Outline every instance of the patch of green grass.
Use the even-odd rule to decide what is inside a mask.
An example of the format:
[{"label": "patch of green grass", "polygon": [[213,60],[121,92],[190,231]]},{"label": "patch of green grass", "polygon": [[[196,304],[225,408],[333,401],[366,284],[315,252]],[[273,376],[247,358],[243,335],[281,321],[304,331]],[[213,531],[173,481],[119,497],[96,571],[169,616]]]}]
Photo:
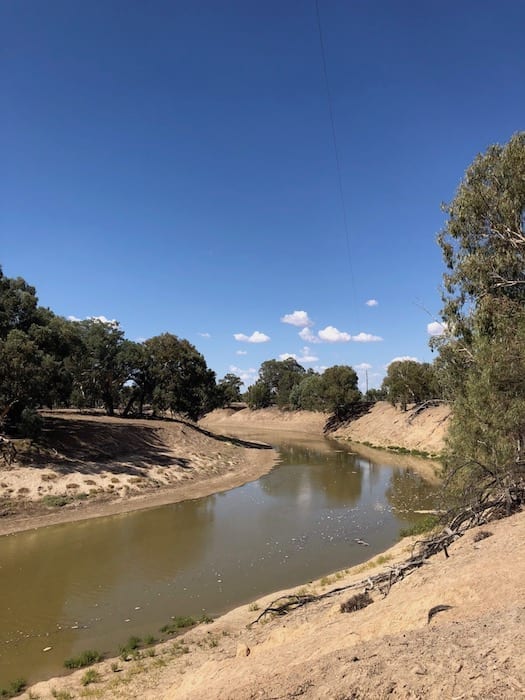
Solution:
[{"label": "patch of green grass", "polygon": [[93,664],[103,660],[103,655],[95,650],[86,650],[77,657],[72,657],[64,661],[64,666],[69,669],[76,669],[85,667]]},{"label": "patch of green grass", "polygon": [[144,644],[147,645],[152,645],[156,643],[158,641],[156,637],[152,635],[148,635],[144,637]]},{"label": "patch of green grass", "polygon": [[90,669],[85,672],[81,679],[82,686],[86,686],[92,683],[100,682],[101,677],[100,673],[94,669]]},{"label": "patch of green grass", "polygon": [[248,606],[248,610],[251,612],[254,612],[259,610],[260,608],[260,606],[256,603],[252,603]]},{"label": "patch of green grass", "polygon": [[52,507],[63,507],[73,501],[72,497],[65,495],[47,495],[42,498],[42,502],[45,506]]},{"label": "patch of green grass", "polygon": [[199,622],[195,618],[182,616],[176,616],[172,618],[172,622],[169,623],[160,628],[160,631],[165,634],[174,634],[180,630],[188,628],[194,626]]},{"label": "patch of green grass", "polygon": [[12,698],[18,695],[24,691],[27,685],[25,679],[19,678],[10,682],[6,688],[0,688],[0,698]]},{"label": "patch of green grass", "polygon": [[141,645],[142,641],[140,637],[134,636],[130,636],[126,644],[120,646],[119,649],[120,655],[123,660],[127,660],[130,656],[134,659],[140,658],[140,652],[138,651]]},{"label": "patch of green grass", "polygon": [[427,533],[432,530],[438,525],[439,521],[438,516],[434,515],[428,515],[415,524],[411,526],[400,530],[400,538],[418,535]]},{"label": "patch of green grass", "polygon": [[199,623],[210,624],[214,621],[214,618],[204,613],[198,620]]}]

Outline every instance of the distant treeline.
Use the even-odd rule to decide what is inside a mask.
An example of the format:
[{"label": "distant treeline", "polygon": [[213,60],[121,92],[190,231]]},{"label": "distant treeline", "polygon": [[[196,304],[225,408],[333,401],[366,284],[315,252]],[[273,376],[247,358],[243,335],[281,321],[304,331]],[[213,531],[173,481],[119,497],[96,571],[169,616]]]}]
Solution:
[{"label": "distant treeline", "polygon": [[[125,416],[142,415],[146,406],[154,415],[177,414],[196,420],[209,411],[244,399],[252,409],[274,405],[287,410],[299,409],[332,412],[342,416],[362,398],[356,373],[351,366],[333,366],[320,374],[304,368],[293,359],[267,361],[262,363],[257,381],[245,394],[241,394],[242,380],[234,374],[228,374],[219,381],[202,356],[190,342],[170,333],[164,333],[139,343],[126,339],[118,323],[92,318],[80,321],[66,319],[39,305],[36,290],[23,279],[6,277],[0,267],[0,417],[4,430],[30,436],[37,436],[41,422],[36,409],[59,407],[102,408],[111,416],[118,410]],[[437,383],[431,366],[407,361],[392,364],[381,390],[371,390],[366,399],[387,398],[402,405],[435,396]]]}]

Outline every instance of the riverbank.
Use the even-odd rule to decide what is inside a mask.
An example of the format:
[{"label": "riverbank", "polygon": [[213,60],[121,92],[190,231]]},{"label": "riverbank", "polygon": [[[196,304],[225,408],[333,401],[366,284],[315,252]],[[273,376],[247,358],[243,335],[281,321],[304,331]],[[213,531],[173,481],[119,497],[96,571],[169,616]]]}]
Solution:
[{"label": "riverbank", "polygon": [[441,552],[393,587],[385,598],[378,590],[371,591],[372,604],[354,613],[341,613],[341,606],[355,591],[342,591],[282,617],[275,617],[248,627],[269,604],[282,594],[311,592],[317,594],[358,582],[406,559],[412,552],[413,540],[404,540],[374,560],[296,589],[273,594],[232,611],[209,624],[202,624],[177,639],[137,653],[134,660],[109,659],[93,667],[89,676],[85,670],[34,685],[23,698],[82,697],[182,700],[237,700],[303,697],[312,700],[320,698],[429,698],[483,698],[509,700],[525,696],[525,669],[522,662],[525,654],[525,513],[470,530],[450,547],[448,559]]},{"label": "riverbank", "polygon": [[[28,441],[17,441],[18,461],[2,465],[0,485],[0,535],[66,522],[110,515],[197,498],[233,488],[258,478],[272,469],[279,459],[275,451],[261,448],[248,440],[250,433],[276,432],[321,438],[328,415],[306,411],[286,412],[271,408],[256,411],[223,409],[212,412],[197,425],[183,421],[134,420],[64,411],[45,412],[43,437],[38,446]],[[385,402],[379,402],[364,416],[331,434],[329,438],[360,443],[361,452],[368,446],[382,448],[400,447],[435,454],[442,450],[450,411],[446,406],[431,407],[416,416],[395,409]],[[246,440],[221,435],[222,431],[246,435]],[[421,464],[409,464],[410,457],[403,455],[404,465],[421,469]],[[435,468],[427,467],[426,478],[434,478]]]},{"label": "riverbank", "polygon": [[[444,448],[451,410],[448,405],[429,406],[422,410],[416,410],[412,407],[407,411],[396,408],[387,402],[382,401],[374,404],[366,414],[352,421],[329,434],[330,438],[352,442],[381,449],[401,448],[402,450],[418,452],[423,455],[438,456]],[[255,411],[246,408],[237,411],[230,409],[221,409],[211,412],[201,421],[201,425],[216,429],[249,431],[272,430],[307,433],[312,435],[323,436],[326,422],[329,418],[329,414],[304,411],[282,411],[276,408],[259,409]]]},{"label": "riverbank", "polygon": [[2,466],[0,482],[0,535],[61,523],[127,512],[197,498],[233,488],[258,478],[272,469],[278,461],[278,454],[266,445],[222,436],[185,421],[132,420],[98,415],[86,415],[65,411],[44,414],[44,431],[38,447],[26,441],[17,441],[17,461]]},{"label": "riverbank", "polygon": [[435,456],[439,455],[444,449],[447,432],[451,416],[451,407],[446,404],[425,407],[423,411],[413,406],[406,411],[394,407],[386,401],[376,403],[368,413],[331,433],[331,437],[386,449],[399,448],[424,454]]}]

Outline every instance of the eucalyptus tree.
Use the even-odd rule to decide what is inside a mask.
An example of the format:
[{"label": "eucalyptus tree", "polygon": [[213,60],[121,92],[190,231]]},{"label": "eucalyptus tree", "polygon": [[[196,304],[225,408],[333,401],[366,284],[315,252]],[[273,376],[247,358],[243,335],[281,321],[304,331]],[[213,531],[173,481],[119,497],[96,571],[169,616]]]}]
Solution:
[{"label": "eucalyptus tree", "polygon": [[441,369],[451,377],[450,386],[454,395],[453,419],[448,445],[447,472],[461,498],[467,499],[489,490],[522,482],[525,477],[525,268],[525,132],[515,134],[506,145],[494,145],[478,156],[467,170],[452,202],[444,208],[449,218],[438,239],[447,267],[444,282],[442,314],[446,329],[444,336],[434,342],[440,352]]}]

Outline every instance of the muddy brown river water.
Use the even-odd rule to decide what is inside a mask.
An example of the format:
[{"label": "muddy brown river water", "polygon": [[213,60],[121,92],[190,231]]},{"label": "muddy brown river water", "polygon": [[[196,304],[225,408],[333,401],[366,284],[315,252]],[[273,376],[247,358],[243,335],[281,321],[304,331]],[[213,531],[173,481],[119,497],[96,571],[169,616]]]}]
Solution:
[{"label": "muddy brown river water", "polygon": [[433,508],[435,488],[413,470],[388,464],[388,454],[372,460],[351,452],[341,444],[326,440],[302,440],[251,434],[279,448],[282,461],[273,471],[258,480],[220,494],[143,511],[44,528],[0,538],[0,687],[18,676],[32,682],[64,672],[63,660],[92,648],[113,656],[131,635],[159,637],[159,628],[175,616],[217,615],[271,591],[294,586],[366,560],[395,543],[401,530],[422,518],[413,511]]}]

